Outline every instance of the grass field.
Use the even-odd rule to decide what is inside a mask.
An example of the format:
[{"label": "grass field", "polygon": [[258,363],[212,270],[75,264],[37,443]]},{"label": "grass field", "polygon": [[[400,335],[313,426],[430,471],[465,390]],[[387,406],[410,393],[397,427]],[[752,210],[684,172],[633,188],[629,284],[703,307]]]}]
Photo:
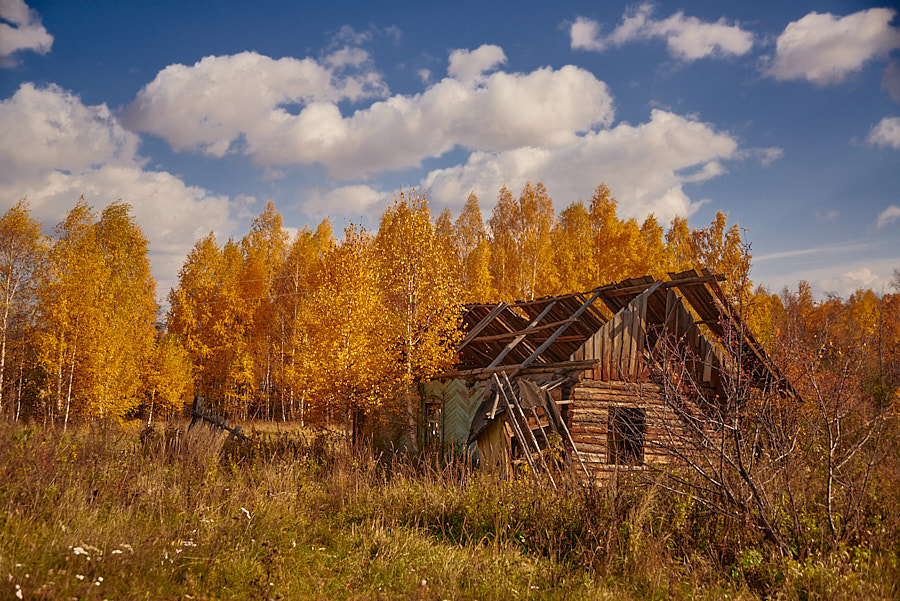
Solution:
[{"label": "grass field", "polygon": [[787,557],[766,546],[754,529],[706,514],[689,501],[644,482],[619,481],[591,489],[566,481],[558,491],[539,488],[527,480],[501,481],[460,464],[437,466],[422,460],[394,460],[346,451],[340,439],[325,432],[267,429],[255,432],[253,448],[223,448],[223,440],[203,428],[129,429],[116,426],[60,429],[0,423],[0,599],[53,599],[569,599],[770,598],[803,599],[897,598],[900,593],[899,543],[848,545],[803,557]]}]

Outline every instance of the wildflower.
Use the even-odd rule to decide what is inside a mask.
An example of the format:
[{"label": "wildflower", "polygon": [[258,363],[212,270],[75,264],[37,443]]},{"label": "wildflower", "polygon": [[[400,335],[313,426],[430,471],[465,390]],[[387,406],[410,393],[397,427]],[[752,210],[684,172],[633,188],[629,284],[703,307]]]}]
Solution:
[{"label": "wildflower", "polygon": [[95,586],[100,586],[103,581],[104,580],[102,576],[98,576],[96,581],[94,583]]},{"label": "wildflower", "polygon": [[123,551],[119,549],[114,549],[111,553],[113,555],[123,554]]},{"label": "wildflower", "polygon": [[25,599],[20,585],[16,584],[15,586],[16,592],[16,597],[21,600],[21,599]]},{"label": "wildflower", "polygon": [[80,546],[76,546],[78,547],[74,547],[73,552],[76,556],[81,555],[83,555],[88,556],[88,552],[82,547]]},{"label": "wildflower", "polygon": [[75,577],[77,580],[82,581],[85,579],[84,575],[78,574],[76,574]]}]

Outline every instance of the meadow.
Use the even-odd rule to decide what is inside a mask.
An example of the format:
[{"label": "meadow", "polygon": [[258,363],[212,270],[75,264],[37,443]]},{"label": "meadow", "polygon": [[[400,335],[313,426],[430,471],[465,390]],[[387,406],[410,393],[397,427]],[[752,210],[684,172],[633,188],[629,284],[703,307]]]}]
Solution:
[{"label": "meadow", "polygon": [[[260,426],[251,446],[233,446],[209,430],[174,423],[153,428],[87,425],[68,429],[0,423],[0,597],[31,599],[673,599],[819,599],[896,598],[900,593],[900,517],[885,511],[878,536],[794,557],[769,546],[753,528],[705,512],[702,507],[646,480],[617,479],[590,488],[570,479],[554,490],[525,479],[500,480],[461,461],[437,461],[434,457],[400,458],[347,449],[341,438],[330,432]],[[875,501],[895,507],[893,497]]]}]

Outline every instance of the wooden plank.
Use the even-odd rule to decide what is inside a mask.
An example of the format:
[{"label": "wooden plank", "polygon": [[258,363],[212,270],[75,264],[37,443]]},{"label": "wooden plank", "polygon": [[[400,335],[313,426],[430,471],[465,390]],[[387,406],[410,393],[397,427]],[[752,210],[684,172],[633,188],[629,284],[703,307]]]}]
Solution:
[{"label": "wooden plank", "polygon": [[635,381],[638,379],[644,338],[646,334],[646,328],[645,324],[647,309],[649,295],[653,293],[653,287],[636,299],[639,301],[634,315],[631,333],[632,345],[629,356],[629,375],[631,380]]},{"label": "wooden plank", "polygon": [[629,369],[629,365],[633,342],[631,334],[633,329],[633,324],[636,320],[636,313],[633,305],[634,301],[631,302],[627,309],[623,310],[623,325],[620,337],[621,355],[618,362],[620,379],[626,380],[631,380]]},{"label": "wooden plank", "polygon": [[[521,367],[526,367],[544,352],[571,324],[567,323],[562,325],[542,344],[527,358],[522,362]],[[602,292],[598,290],[588,300],[584,302],[578,310],[570,316],[570,319],[575,320],[583,314],[600,296]],[[510,372],[510,375],[514,375],[518,372],[520,367]]]},{"label": "wooden plank", "polygon": [[[527,334],[519,334],[509,343],[491,363],[487,368],[492,368],[498,366],[510,351],[511,351],[521,342],[525,339]],[[556,305],[556,301],[553,301],[530,323],[526,329],[527,330],[537,325],[544,316]],[[563,328],[568,327],[568,323],[559,327]]]},{"label": "wooden plank", "polygon": [[517,369],[520,374],[529,374],[554,373],[558,371],[582,371],[592,369],[598,360],[590,360],[586,361],[568,361],[537,364],[527,368],[523,364],[498,366],[491,368],[480,368],[443,373],[435,377],[444,380],[456,378],[479,380],[490,379],[494,373],[498,373],[502,371]]},{"label": "wooden plank", "polygon": [[[504,382],[511,396],[507,399],[509,415],[513,415],[513,407],[508,406],[511,402],[521,419],[522,417],[522,422],[529,435],[534,448],[543,467],[554,488],[556,488],[555,480],[549,470],[542,452],[532,429],[529,427],[528,420],[516,395],[511,382],[506,372],[502,372]],[[512,421],[517,422],[518,420],[515,416]],[[533,468],[533,459],[530,463]],[[495,379],[499,379],[495,375]]]},{"label": "wooden plank", "polygon": [[622,380],[621,366],[622,364],[622,354],[624,350],[624,342],[622,333],[626,330],[627,313],[623,310],[616,315],[616,323],[612,333],[613,337],[612,346],[613,353],[611,362],[612,372],[612,379],[618,380]]},{"label": "wooden plank", "polygon": [[650,382],[645,382],[635,383],[620,381],[608,381],[604,382],[584,381],[578,384],[575,390],[588,389],[611,390],[640,391],[645,393],[662,392],[664,387]]},{"label": "wooden plank", "polygon": [[[533,333],[557,327],[565,323],[571,323],[578,320],[568,319],[539,326],[535,325],[530,325],[525,329],[517,331],[493,335],[478,337],[471,341],[473,343],[485,343],[511,339],[524,335],[524,337]],[[539,319],[544,315],[543,314],[537,318]]]},{"label": "wooden plank", "polygon": [[520,427],[513,411],[511,404],[500,378],[494,373],[493,378],[500,395],[504,401],[506,406],[508,419],[506,424],[510,424],[515,434],[515,438],[522,451],[529,466],[531,474],[535,481],[539,482],[532,457]]},{"label": "wooden plank", "polygon": [[457,352],[460,351],[498,316],[504,310],[510,305],[506,303],[501,302],[490,311],[488,315],[479,322],[476,326],[472,328],[462,342],[456,348]]},{"label": "wooden plank", "polygon": [[610,331],[612,326],[609,325],[612,320],[610,320],[604,326],[598,334],[602,345],[602,359],[601,363],[602,375],[600,379],[604,381],[612,379],[610,361],[611,363],[611,348],[610,344],[611,340]]}]

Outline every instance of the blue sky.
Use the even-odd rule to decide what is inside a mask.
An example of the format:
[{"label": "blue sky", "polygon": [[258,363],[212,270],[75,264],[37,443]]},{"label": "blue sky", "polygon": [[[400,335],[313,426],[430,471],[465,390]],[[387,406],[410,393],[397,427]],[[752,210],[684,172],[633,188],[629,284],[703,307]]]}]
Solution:
[{"label": "blue sky", "polygon": [[35,214],[51,229],[82,195],[99,210],[117,198],[129,203],[150,242],[152,266],[164,296],[194,241],[213,230],[220,240],[241,236],[268,200],[273,200],[290,228],[313,226],[328,216],[338,230],[351,221],[375,228],[381,212],[401,189],[415,187],[427,194],[435,214],[447,206],[456,215],[471,190],[477,194],[486,219],[503,184],[517,193],[527,179],[544,182],[559,212],[605,181],[619,201],[620,216],[642,219],[651,211],[663,222],[685,214],[693,227],[705,226],[720,209],[746,229],[754,257],[753,279],[777,291],[807,279],[818,293],[848,295],[859,286],[883,290],[900,261],[900,17],[889,4],[853,2],[670,3],[584,2],[449,3],[375,2],[81,2],[0,0],[0,210],[27,196]]}]

